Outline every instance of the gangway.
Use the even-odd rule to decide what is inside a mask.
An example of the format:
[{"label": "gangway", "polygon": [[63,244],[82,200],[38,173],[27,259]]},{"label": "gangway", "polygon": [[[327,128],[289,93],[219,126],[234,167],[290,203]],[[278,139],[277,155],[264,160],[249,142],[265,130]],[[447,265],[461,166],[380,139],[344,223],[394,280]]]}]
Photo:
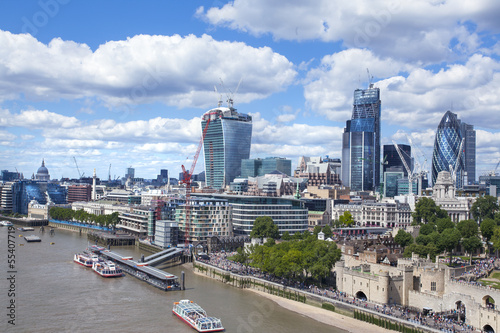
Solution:
[{"label": "gangway", "polygon": [[149,261],[165,254],[167,254],[177,249],[175,248],[168,248],[168,249],[158,252],[144,258],[144,262],[148,262]]},{"label": "gangway", "polygon": [[173,248],[173,251],[171,251],[163,255],[151,260],[145,262],[145,264],[149,265],[150,266],[155,266],[160,264],[165,261],[172,259],[183,254],[184,250],[179,248]]}]

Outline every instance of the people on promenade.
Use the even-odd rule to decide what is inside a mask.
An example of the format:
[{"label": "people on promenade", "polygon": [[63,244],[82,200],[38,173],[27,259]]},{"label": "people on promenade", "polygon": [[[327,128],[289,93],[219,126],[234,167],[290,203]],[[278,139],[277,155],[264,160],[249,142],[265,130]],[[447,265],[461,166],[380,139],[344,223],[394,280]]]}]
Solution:
[{"label": "people on promenade", "polygon": [[[349,304],[364,309],[372,310],[382,314],[405,320],[411,323],[434,328],[444,332],[480,332],[473,327],[464,323],[460,318],[460,314],[455,310],[448,311],[441,313],[430,312],[426,314],[397,305],[377,304],[366,300],[362,300],[346,293],[331,288],[320,288],[314,285],[304,285],[304,283],[299,281],[291,281],[273,276],[253,267],[242,264],[228,259],[236,254],[236,252],[219,252],[209,254],[209,259],[204,259],[198,258],[197,260],[211,265],[227,271],[242,275],[246,275],[263,279],[272,282],[279,283],[285,286],[302,290],[327,298]],[[494,267],[495,259],[482,259],[474,262],[475,267],[470,272],[476,276],[484,276],[485,272],[490,270]]]}]

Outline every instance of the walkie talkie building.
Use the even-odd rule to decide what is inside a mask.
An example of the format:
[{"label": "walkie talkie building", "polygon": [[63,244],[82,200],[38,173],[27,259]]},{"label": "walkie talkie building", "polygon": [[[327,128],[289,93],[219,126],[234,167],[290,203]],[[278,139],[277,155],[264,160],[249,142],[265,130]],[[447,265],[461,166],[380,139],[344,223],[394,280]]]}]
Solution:
[{"label": "walkie talkie building", "polygon": [[239,113],[232,107],[218,107],[208,111],[202,116],[202,132],[205,127],[208,119],[210,120],[203,143],[206,186],[216,189],[220,189],[231,183],[241,172],[241,160],[249,158],[250,154],[252,130],[252,117],[248,115]]}]

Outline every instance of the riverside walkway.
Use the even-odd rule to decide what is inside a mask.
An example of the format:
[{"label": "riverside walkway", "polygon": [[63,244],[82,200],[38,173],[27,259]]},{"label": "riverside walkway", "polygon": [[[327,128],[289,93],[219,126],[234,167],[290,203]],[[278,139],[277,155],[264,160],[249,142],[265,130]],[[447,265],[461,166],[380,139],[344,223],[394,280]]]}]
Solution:
[{"label": "riverside walkway", "polygon": [[251,267],[247,267],[242,264],[226,259],[236,254],[236,252],[228,253],[221,252],[210,254],[208,259],[198,259],[196,260],[232,273],[244,276],[249,276],[280,284],[288,288],[307,293],[313,296],[320,297],[322,301],[347,305],[352,308],[385,316],[409,323],[427,331],[456,333],[457,332],[465,332],[472,333],[481,331],[460,321],[453,319],[457,315],[456,311],[449,311],[441,313],[430,313],[426,314],[396,305],[391,306],[384,304],[380,304],[356,298],[352,295],[340,292],[331,288],[327,289],[318,287],[314,285],[305,285],[299,282],[291,282],[284,279],[278,278]]}]

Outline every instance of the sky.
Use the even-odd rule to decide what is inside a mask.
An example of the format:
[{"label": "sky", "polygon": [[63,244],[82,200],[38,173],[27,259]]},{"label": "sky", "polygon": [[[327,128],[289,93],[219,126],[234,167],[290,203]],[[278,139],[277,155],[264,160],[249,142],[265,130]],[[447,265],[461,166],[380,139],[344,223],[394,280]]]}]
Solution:
[{"label": "sky", "polygon": [[[97,1],[53,0],[25,1],[1,0],[0,5],[0,169],[21,172],[28,178],[38,169],[43,158],[52,178],[79,178],[75,160],[84,176],[91,176],[94,168],[101,179],[122,177],[130,165],[138,178],[154,179],[161,169],[168,169],[171,177],[178,177],[182,165],[190,169],[201,137],[201,114],[232,96],[236,110],[253,116],[251,157],[287,157],[295,167],[300,156],[341,157],[342,131],[351,115],[354,89],[367,88],[370,82],[381,90],[382,112],[382,144],[412,143],[415,160],[422,168],[430,171],[436,129],[445,112],[450,109],[464,122],[475,126],[477,138],[477,177],[494,169],[500,159],[500,3],[496,0],[350,0],[280,1],[276,0],[192,1]],[[201,154],[195,172],[204,171],[203,158]]]}]

